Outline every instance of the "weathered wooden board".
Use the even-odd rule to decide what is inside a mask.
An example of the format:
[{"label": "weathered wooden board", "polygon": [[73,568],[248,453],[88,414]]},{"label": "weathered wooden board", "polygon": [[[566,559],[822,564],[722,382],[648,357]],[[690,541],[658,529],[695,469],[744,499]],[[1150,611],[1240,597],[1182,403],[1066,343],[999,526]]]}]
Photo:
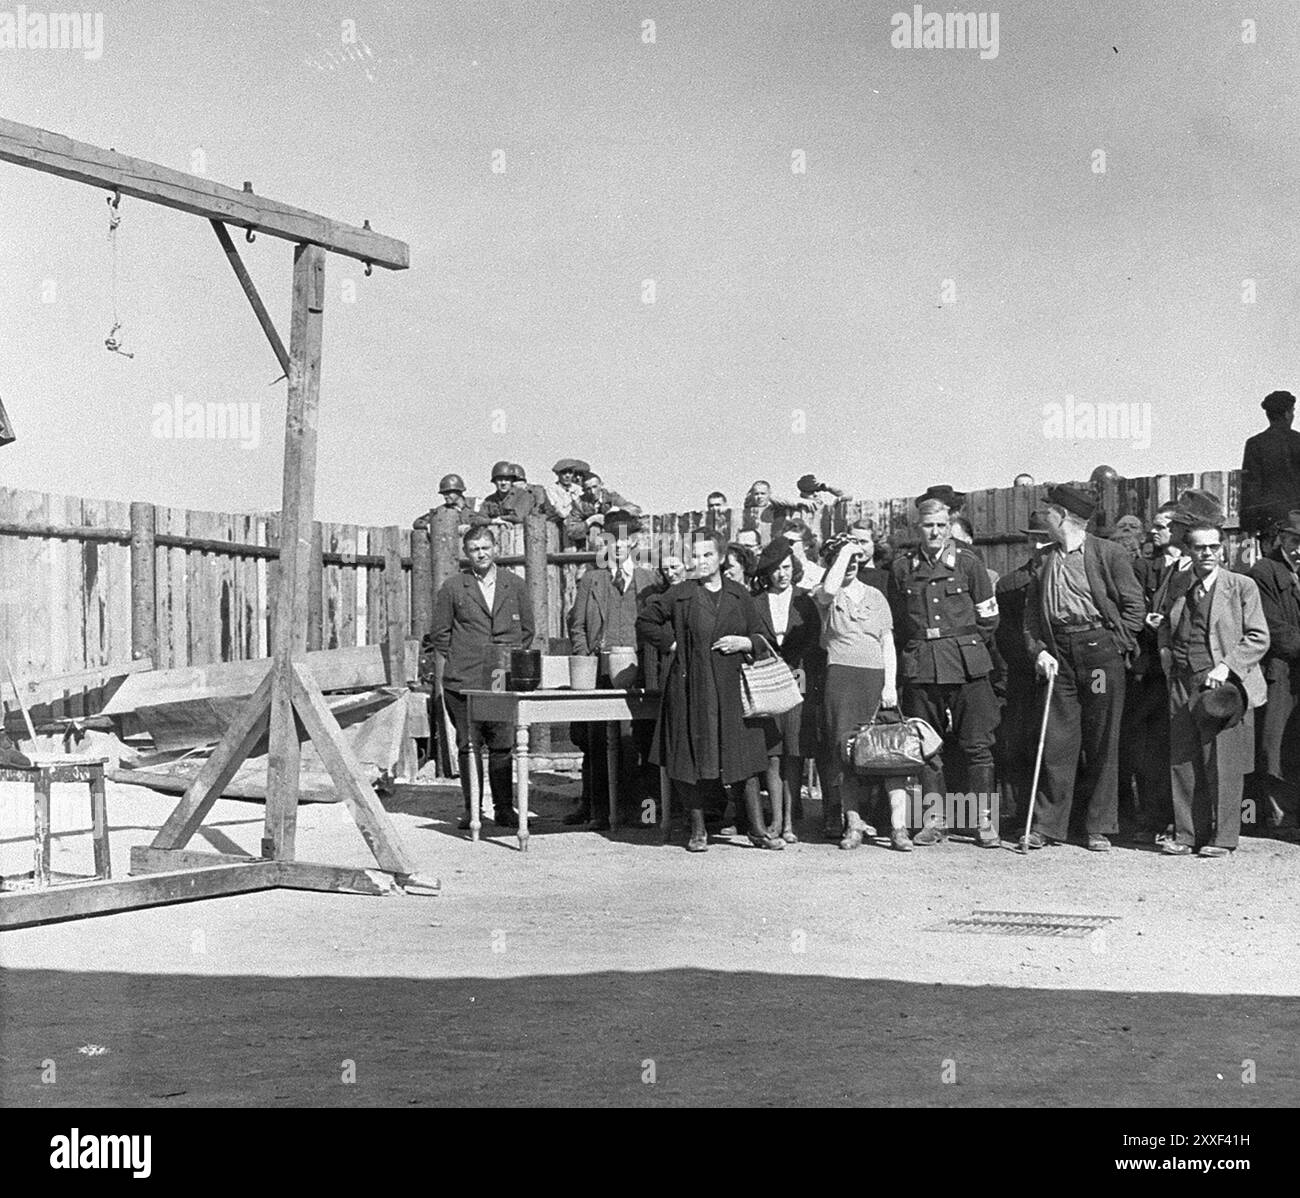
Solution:
[{"label": "weathered wooden board", "polygon": [[[270,667],[270,658],[131,674],[105,707],[102,715],[117,715],[143,707],[203,699],[251,696]],[[305,661],[323,690],[360,689],[384,685],[386,674],[380,645],[368,645],[306,654]],[[418,657],[418,641],[406,640],[406,667],[411,679]]]}]

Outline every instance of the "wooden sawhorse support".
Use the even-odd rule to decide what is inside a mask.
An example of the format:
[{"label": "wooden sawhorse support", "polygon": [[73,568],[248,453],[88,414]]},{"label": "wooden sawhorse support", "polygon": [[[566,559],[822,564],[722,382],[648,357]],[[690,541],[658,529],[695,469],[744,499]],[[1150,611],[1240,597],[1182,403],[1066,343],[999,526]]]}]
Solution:
[{"label": "wooden sawhorse support", "polygon": [[34,788],[34,858],[33,881],[36,888],[47,888],[51,883],[51,789],[53,783],[85,783],[89,785],[95,872],[93,880],[109,879],[111,871],[110,850],[107,821],[104,768],[107,758],[57,758],[45,760],[35,759],[31,767],[0,766],[0,781],[31,782]]}]

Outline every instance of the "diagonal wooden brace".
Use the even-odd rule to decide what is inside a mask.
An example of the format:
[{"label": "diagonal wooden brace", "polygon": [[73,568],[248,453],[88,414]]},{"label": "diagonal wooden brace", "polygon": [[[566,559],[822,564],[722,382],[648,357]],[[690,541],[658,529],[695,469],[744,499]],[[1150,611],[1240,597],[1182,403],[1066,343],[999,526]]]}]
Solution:
[{"label": "diagonal wooden brace", "polygon": [[366,777],[363,767],[343,737],[340,727],[309,669],[300,661],[292,662],[293,681],[293,705],[347,807],[380,867],[402,878],[413,875],[413,866],[388,815]]},{"label": "diagonal wooden brace", "polygon": [[258,741],[267,731],[273,673],[269,670],[258,688],[238,714],[213,752],[151,843],[155,849],[180,849],[186,845]]}]

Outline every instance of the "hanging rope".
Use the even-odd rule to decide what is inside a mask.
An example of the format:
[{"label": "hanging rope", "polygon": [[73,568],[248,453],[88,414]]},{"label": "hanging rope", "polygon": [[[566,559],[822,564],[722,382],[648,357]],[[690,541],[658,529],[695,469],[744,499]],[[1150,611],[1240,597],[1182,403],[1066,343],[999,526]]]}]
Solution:
[{"label": "hanging rope", "polygon": [[118,316],[117,303],[117,272],[118,250],[117,231],[121,221],[120,209],[121,194],[116,192],[106,200],[110,210],[108,234],[110,245],[110,288],[113,323],[111,330],[105,340],[105,346],[111,352],[133,359],[135,355],[123,349],[118,333],[122,326]]}]

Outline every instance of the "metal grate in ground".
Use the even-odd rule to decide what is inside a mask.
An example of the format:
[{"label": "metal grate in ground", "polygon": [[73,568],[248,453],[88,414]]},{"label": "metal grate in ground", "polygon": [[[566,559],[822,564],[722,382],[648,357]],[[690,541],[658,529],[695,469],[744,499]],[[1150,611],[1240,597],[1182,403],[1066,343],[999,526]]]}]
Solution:
[{"label": "metal grate in ground", "polygon": [[1121,917],[1113,915],[975,910],[968,916],[951,918],[933,926],[928,930],[964,933],[1040,936],[1067,938],[1083,938],[1106,927]]}]

